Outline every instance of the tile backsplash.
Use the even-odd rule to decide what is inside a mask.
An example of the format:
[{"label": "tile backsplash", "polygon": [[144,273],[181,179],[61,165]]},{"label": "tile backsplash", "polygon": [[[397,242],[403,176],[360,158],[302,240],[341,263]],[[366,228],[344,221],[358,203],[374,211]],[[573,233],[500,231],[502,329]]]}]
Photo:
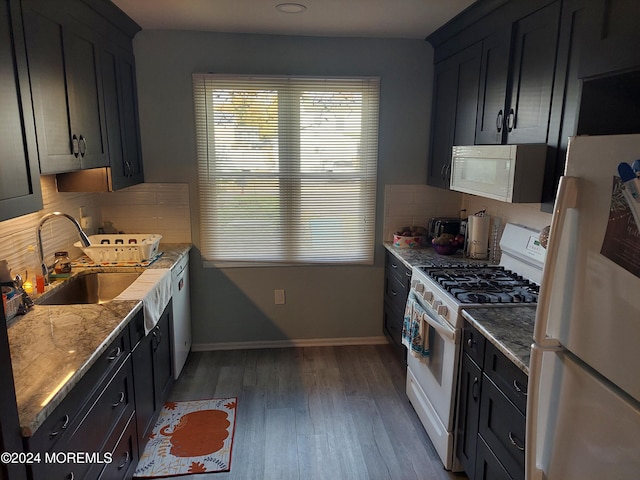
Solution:
[{"label": "tile backsplash", "polygon": [[462,209],[466,209],[466,215],[472,215],[483,209],[492,217],[492,224],[496,219],[502,226],[506,223],[515,223],[539,230],[551,223],[551,214],[542,212],[540,204],[512,204],[423,185],[385,185],[384,212],[384,241],[391,241],[394,232],[403,226],[410,225],[426,225],[430,217],[439,216],[458,216]]},{"label": "tile backsplash", "polygon": [[[54,175],[40,176],[44,205],[43,209],[37,212],[0,222],[0,259],[6,259],[11,269],[13,275],[19,273],[24,275],[26,269],[35,267],[27,251],[29,245],[36,245],[36,228],[43,215],[55,211],[63,211],[79,220],[81,207],[86,215],[93,218],[93,227],[86,229],[87,234],[96,234],[99,227],[109,222],[119,231],[130,233],[155,233],[163,235],[162,243],[191,243],[191,231],[188,184],[171,183],[145,183],[115,192],[105,193],[57,193]],[[73,224],[65,219],[54,218],[46,222],[42,232],[43,244],[47,262],[52,264],[54,252],[62,250],[68,250],[71,258],[76,258],[83,253],[72,245],[79,240]]]},{"label": "tile backsplash", "polygon": [[461,206],[462,194],[460,193],[424,185],[385,185],[383,241],[393,241],[393,233],[403,226],[417,225],[426,227],[430,218],[437,216],[458,216]]}]

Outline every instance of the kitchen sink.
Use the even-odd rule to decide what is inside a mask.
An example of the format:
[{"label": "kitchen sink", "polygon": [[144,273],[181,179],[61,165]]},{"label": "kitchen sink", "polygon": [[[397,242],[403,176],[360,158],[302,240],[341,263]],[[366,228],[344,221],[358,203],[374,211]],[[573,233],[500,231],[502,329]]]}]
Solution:
[{"label": "kitchen sink", "polygon": [[91,273],[81,274],[68,280],[49,295],[37,303],[43,305],[91,304],[99,304],[107,302],[113,299],[121,293],[139,277],[141,273],[99,272]]}]

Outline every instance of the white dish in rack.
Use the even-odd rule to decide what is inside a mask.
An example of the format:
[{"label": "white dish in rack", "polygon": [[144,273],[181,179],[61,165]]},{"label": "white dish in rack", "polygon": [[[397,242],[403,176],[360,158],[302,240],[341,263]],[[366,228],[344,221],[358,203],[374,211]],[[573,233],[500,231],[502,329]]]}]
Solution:
[{"label": "white dish in rack", "polygon": [[112,262],[140,262],[152,259],[157,255],[160,240],[163,235],[155,234],[102,234],[88,236],[91,243],[90,247],[83,247],[80,242],[73,243],[75,247],[81,248],[84,253],[93,261],[97,263]]}]

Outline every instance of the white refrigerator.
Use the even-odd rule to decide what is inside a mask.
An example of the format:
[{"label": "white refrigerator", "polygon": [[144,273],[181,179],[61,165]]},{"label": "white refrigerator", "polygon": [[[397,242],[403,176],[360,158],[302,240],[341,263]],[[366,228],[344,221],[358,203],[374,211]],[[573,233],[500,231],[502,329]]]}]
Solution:
[{"label": "white refrigerator", "polygon": [[617,167],[622,161],[632,165],[640,156],[640,134],[591,137],[575,137],[570,140],[565,171],[561,181],[554,211],[537,312],[530,367],[527,413],[526,480],[611,480],[640,479],[640,226],[640,203],[629,195],[631,184],[621,189]]}]

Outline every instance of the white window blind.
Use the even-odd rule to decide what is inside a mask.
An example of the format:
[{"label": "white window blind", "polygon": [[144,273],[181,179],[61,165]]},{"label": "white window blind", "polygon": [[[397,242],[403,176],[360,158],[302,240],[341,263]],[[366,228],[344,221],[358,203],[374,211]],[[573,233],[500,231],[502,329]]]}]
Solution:
[{"label": "white window blind", "polygon": [[196,123],[200,211],[201,251],[204,259],[215,263],[260,264],[336,263],[373,264],[378,130],[379,78],[322,78],[193,74]]}]

